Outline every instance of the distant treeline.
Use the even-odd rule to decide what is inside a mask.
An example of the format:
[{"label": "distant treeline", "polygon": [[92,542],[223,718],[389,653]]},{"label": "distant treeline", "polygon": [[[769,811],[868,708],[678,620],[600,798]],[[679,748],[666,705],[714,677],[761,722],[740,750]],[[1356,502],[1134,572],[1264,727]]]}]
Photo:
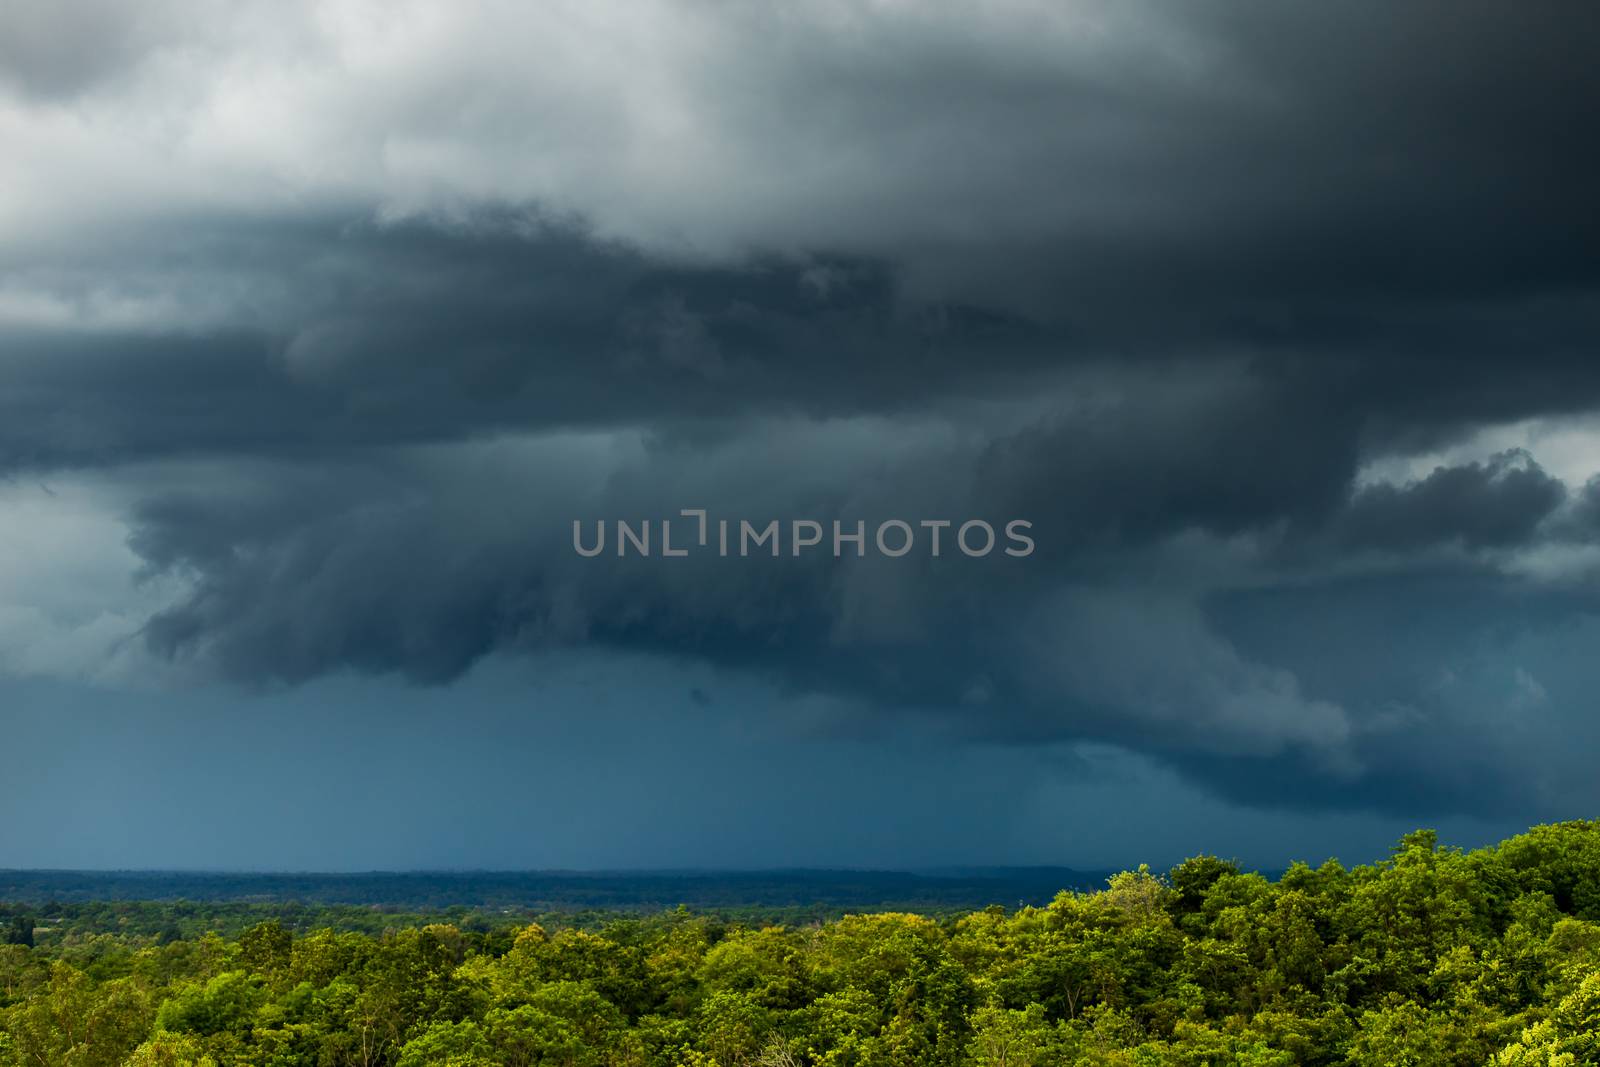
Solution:
[{"label": "distant treeline", "polygon": [[[1367,866],[1295,865],[1275,879],[1202,855],[1160,875],[1144,869],[1114,875],[1096,892],[1062,891],[1046,904],[931,914],[880,912],[783,925],[682,908],[652,913],[569,911],[538,924],[504,912],[461,910],[453,921],[341,904],[14,902],[0,916],[0,1050],[0,1067],[792,1067],[1043,1067],[1060,1064],[1288,1067],[1292,1065],[1566,1067],[1600,1063],[1600,821],[1539,827],[1486,850],[1441,849],[1431,831],[1405,836],[1387,860]],[[299,908],[228,933],[195,932],[209,907],[240,923],[256,908]]]},{"label": "distant treeline", "polygon": [[886,909],[929,911],[1047,903],[1060,889],[1088,889],[1103,886],[1111,872],[1041,867],[977,869],[951,873],[923,873],[801,869],[752,872],[476,872],[317,874],[269,874],[138,871],[114,872],[0,870],[0,901],[32,903],[87,901],[169,901],[364,905],[415,912],[438,912],[448,908],[513,909],[535,912],[594,910],[658,911],[683,905],[699,910],[742,908]]}]

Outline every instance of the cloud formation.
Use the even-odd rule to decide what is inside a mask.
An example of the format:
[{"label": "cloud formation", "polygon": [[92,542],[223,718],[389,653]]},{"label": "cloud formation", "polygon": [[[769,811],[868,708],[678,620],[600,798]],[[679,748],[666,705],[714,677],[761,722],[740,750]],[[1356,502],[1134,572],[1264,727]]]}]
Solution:
[{"label": "cloud formation", "polygon": [[[1475,5],[920,4],[832,2],[800,8],[666,0],[638,5],[244,5],[227,21],[186,5],[24,4],[0,56],[0,458],[5,522],[25,539],[49,528],[24,498],[42,480],[81,486],[125,539],[144,590],[115,625],[78,619],[83,659],[131,637],[157,661],[250,684],[299,684],[350,669],[446,685],[486,656],[571,651],[669,656],[847,705],[857,717],[915,714],[977,744],[1087,740],[1132,748],[1239,802],[1430,813],[1565,812],[1600,799],[1561,743],[1583,724],[1583,654],[1564,637],[1593,625],[1596,438],[1547,472],[1533,438],[1382,478],[1511,427],[1567,426],[1600,408],[1600,233],[1590,208],[1600,15]],[[690,506],[750,519],[1030,518],[1040,548],[1029,559],[579,559],[570,547],[571,520],[660,518]],[[38,587],[8,581],[0,620],[45,611]],[[14,635],[5,669],[62,672],[62,653],[18,655]],[[64,541],[59,552],[105,562],[106,545]],[[93,23],[93,48],[54,47]]]}]

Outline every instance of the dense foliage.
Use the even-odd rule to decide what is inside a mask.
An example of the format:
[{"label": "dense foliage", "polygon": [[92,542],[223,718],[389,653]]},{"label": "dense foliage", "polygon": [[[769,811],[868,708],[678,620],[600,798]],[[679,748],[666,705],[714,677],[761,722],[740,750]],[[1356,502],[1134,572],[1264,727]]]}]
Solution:
[{"label": "dense foliage", "polygon": [[1355,868],[1295,865],[1275,881],[1208,856],[1189,860],[1162,877],[1143,869],[1117,875],[1098,893],[1062,893],[1045,907],[999,908],[937,918],[903,912],[855,915],[803,926],[755,924],[686,911],[616,919],[604,926],[425,923],[369,932],[328,928],[298,932],[271,918],[231,936],[68,930],[37,937],[34,913],[11,909],[0,947],[0,1065],[22,1067],[293,1065],[565,1065],[860,1065],[1224,1064],[1537,1065],[1600,1064],[1600,822],[1543,826],[1487,850],[1441,849],[1429,831],[1406,836],[1387,862]]}]

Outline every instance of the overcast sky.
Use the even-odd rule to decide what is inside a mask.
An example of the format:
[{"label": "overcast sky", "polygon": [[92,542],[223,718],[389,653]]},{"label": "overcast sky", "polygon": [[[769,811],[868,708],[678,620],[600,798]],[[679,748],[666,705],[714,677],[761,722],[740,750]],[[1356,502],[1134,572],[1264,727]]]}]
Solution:
[{"label": "overcast sky", "polygon": [[[20,0],[0,21],[0,867],[408,868],[1167,863],[1206,850],[1273,867],[1294,858],[1369,861],[1417,825],[1474,845],[1537,822],[1600,815],[1600,211],[1599,8],[1589,4],[992,2],[203,3]],[[1025,557],[580,558],[571,521],[660,519],[694,507],[750,520],[1029,519],[1037,551]]]}]

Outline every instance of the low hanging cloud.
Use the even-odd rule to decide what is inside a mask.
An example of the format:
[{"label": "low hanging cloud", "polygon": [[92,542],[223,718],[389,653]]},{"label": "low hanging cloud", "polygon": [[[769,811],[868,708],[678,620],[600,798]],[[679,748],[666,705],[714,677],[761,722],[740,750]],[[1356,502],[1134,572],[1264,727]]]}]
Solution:
[{"label": "low hanging cloud", "polygon": [[[24,4],[0,58],[0,459],[6,524],[30,537],[53,528],[24,502],[40,481],[84,486],[123,546],[65,539],[59,548],[123,597],[114,617],[62,615],[68,636],[50,646],[16,636],[54,608],[20,579],[0,594],[7,671],[63,671],[115,647],[247,685],[296,684],[350,669],[448,685],[485,657],[566,649],[671,656],[850,706],[858,716],[920,715],[974,744],[1090,739],[1136,749],[1249,804],[1480,813],[1511,804],[1542,813],[1597,799],[1560,743],[1583,719],[1584,657],[1555,637],[1592,624],[1593,582],[1550,564],[1593,545],[1595,487],[1540,467],[1538,443],[1453,459],[1407,480],[1367,475],[1511,425],[1543,426],[1600,409],[1592,138],[1584,138],[1600,18],[1453,5],[1254,5],[825,3],[800,10],[681,1],[629,5],[244,5],[227,21],[188,5]],[[581,558],[571,549],[571,521],[658,520],[698,506],[730,519],[1033,521],[1037,551],[1027,558]],[[38,47],[92,23],[92,48]],[[1530,665],[1544,636],[1569,658]],[[1509,747],[1496,731],[1509,717],[1528,726]]]}]

